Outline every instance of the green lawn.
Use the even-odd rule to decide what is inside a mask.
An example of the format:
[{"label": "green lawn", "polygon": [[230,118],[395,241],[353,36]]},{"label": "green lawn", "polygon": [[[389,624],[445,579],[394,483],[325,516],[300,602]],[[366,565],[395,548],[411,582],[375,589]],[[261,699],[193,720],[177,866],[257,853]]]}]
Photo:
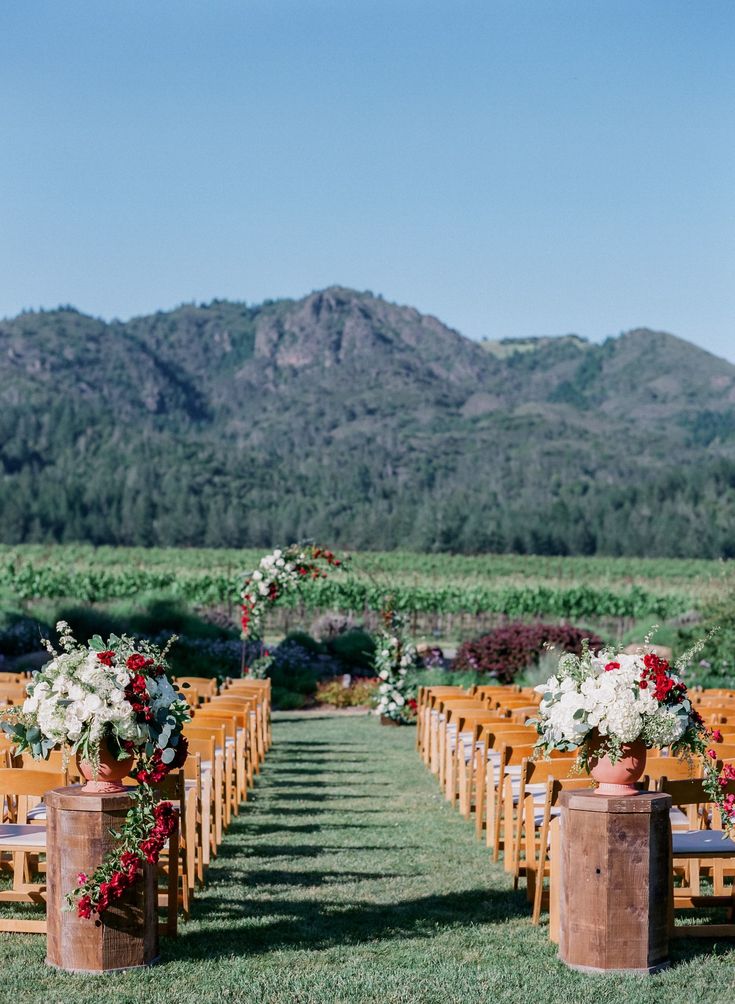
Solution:
[{"label": "green lawn", "polygon": [[208,890],[196,898],[193,918],[175,942],[162,941],[163,965],[147,971],[89,979],[50,972],[44,965],[44,938],[0,934],[0,1001],[50,1003],[91,1000],[118,1004],[235,1001],[281,1004],[352,1002],[469,1002],[561,1004],[660,1002],[664,1004],[705,1004],[729,998],[735,981],[735,947],[709,942],[676,943],[675,967],[655,977],[589,977],[568,971],[558,960],[545,928],[531,927],[524,894],[514,894],[501,867],[492,865],[470,826],[447,806],[414,750],[415,730],[381,728],[374,719],[294,717],[274,724],[274,745],[252,801],[234,823],[210,875]]}]

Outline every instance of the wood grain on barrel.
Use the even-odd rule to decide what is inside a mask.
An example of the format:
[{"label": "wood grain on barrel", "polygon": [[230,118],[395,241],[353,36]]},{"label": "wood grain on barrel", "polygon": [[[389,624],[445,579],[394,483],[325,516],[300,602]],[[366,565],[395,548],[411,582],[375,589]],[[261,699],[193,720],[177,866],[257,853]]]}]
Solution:
[{"label": "wood grain on barrel", "polygon": [[76,911],[64,910],[66,893],[76,886],[79,872],[91,873],[115,844],[110,829],[119,829],[130,806],[128,794],[86,794],[78,787],[56,789],[46,795],[48,836],[47,898],[48,936],[47,962],[66,971],[97,972],[136,967],[152,963],[158,956],[157,899],[155,866],[147,866],[144,880],[106,910],[100,923],[96,915],[89,919],[78,918]]},{"label": "wood grain on barrel", "polygon": [[594,970],[631,970],[647,972],[666,965],[668,957],[668,901],[671,872],[669,825],[670,798],[666,795],[643,793],[633,796],[606,796],[591,792],[570,792],[561,794],[561,885],[559,911],[559,934],[560,958],[572,967]]}]

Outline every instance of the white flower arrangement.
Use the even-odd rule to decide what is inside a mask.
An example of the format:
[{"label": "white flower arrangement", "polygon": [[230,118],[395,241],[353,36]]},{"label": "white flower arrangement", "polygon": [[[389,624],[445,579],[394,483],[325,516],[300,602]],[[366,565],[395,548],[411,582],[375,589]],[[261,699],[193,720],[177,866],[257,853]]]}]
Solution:
[{"label": "white flower arrangement", "polygon": [[277,549],[262,558],[256,570],[245,574],[241,595],[242,605],[241,613],[242,637],[253,640],[261,637],[265,613],[270,606],[306,579],[314,579],[326,576],[325,567],[340,567],[343,563],[329,550],[307,544],[293,544],[283,549]]},{"label": "white flower arrangement", "polygon": [[688,732],[692,735],[698,723],[680,677],[669,671],[668,663],[651,654],[626,654],[603,651],[595,655],[585,646],[581,656],[566,654],[560,658],[557,673],[535,690],[543,695],[535,723],[540,737],[536,746],[543,751],[583,749],[594,732],[601,739],[606,752],[613,761],[619,758],[624,745],[642,740],[648,748],[681,746]]},{"label": "white flower arrangement", "polygon": [[378,699],[376,707],[376,713],[399,722],[408,722],[414,719],[415,702],[410,698],[411,687],[408,677],[410,670],[416,666],[418,659],[415,647],[403,638],[403,622],[399,614],[389,609],[383,615],[387,630],[381,634],[377,644],[374,662],[376,673],[381,682],[378,687]]},{"label": "white flower arrangement", "polygon": [[173,762],[183,723],[189,718],[188,706],[176,691],[165,674],[165,655],[146,643],[136,643],[125,636],[111,638],[106,644],[97,636],[87,646],[76,643],[66,622],[58,622],[61,652],[57,652],[47,643],[52,659],[27,685],[27,697],[20,709],[10,709],[3,727],[15,740],[19,750],[28,749],[34,756],[46,758],[52,749],[60,747],[69,755],[78,752],[91,764],[98,765],[100,745],[104,738],[114,753],[121,755],[150,746],[149,757],[157,747],[163,763]]}]

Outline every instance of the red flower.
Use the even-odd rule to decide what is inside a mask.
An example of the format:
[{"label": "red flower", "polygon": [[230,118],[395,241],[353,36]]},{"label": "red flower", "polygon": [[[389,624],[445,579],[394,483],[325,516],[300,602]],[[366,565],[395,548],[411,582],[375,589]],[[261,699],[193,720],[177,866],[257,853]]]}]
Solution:
[{"label": "red flower", "polygon": [[138,653],[135,653],[129,657],[126,663],[128,669],[136,673],[145,668],[152,665],[154,660],[151,658],[147,658]]},{"label": "red flower", "polygon": [[604,667],[606,672],[612,671],[620,668],[620,663],[616,661],[612,661],[608,663]]},{"label": "red flower", "polygon": [[722,743],[723,739],[721,731],[718,729],[712,729],[710,732],[710,736],[713,742],[718,743]]},{"label": "red flower", "polygon": [[77,906],[78,917],[86,919],[90,918],[92,913],[92,905],[91,898],[87,895],[80,897]]},{"label": "red flower", "polygon": [[712,749],[708,749],[706,752],[707,756],[713,761],[717,759],[717,755],[715,751]]},{"label": "red flower", "polygon": [[97,653],[97,659],[103,664],[108,667],[112,665],[115,656],[115,652],[111,650],[105,650]]}]

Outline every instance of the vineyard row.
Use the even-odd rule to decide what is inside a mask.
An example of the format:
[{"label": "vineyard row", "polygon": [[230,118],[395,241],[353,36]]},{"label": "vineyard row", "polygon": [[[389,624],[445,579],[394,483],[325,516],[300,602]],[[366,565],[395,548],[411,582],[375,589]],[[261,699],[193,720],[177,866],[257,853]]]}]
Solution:
[{"label": "vineyard row", "polygon": [[[636,585],[615,589],[588,585],[570,586],[539,585],[505,586],[449,583],[445,585],[400,584],[390,590],[393,607],[405,613],[501,613],[511,617],[546,615],[563,618],[654,616],[661,619],[673,617],[691,608],[693,599],[685,592],[657,594]],[[63,567],[6,564],[0,571],[0,588],[21,600],[67,598],[87,603],[137,597],[149,593],[163,593],[187,602],[209,606],[237,602],[239,580],[216,574],[186,575],[176,571],[118,570],[76,570]],[[303,603],[305,608],[349,611],[378,610],[386,606],[386,586],[348,576],[305,582],[300,592],[285,597],[282,603],[288,607]]]}]

